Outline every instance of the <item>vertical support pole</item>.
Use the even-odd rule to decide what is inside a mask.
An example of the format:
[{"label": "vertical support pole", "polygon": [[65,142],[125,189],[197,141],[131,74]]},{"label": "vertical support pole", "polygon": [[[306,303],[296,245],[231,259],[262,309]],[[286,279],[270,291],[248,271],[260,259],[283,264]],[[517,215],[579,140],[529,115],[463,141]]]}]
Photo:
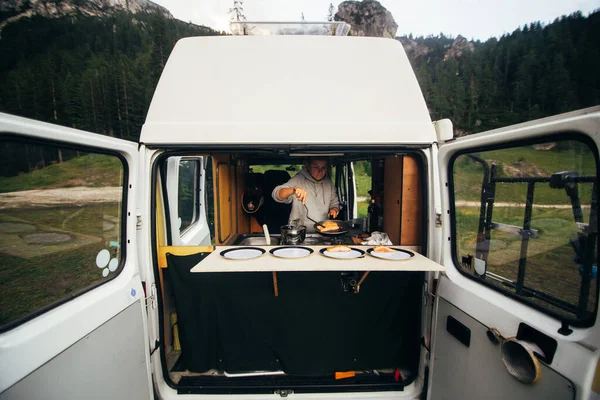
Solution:
[{"label": "vertical support pole", "polygon": [[535,185],[535,181],[530,181],[528,184],[523,228],[521,232],[521,247],[516,288],[516,293],[520,294],[524,285],[525,272],[526,268],[528,244],[530,236],[530,232],[533,202]]},{"label": "vertical support pole", "polygon": [[594,182],[592,193],[592,198],[590,212],[590,218],[588,228],[587,238],[585,242],[581,279],[581,286],[578,304],[578,318],[584,318],[587,311],[593,271],[594,254],[596,254],[596,245],[598,240],[597,211],[597,186]]},{"label": "vertical support pole", "polygon": [[495,194],[496,182],[495,180],[497,172],[497,165],[493,164],[491,168],[489,184],[489,189],[488,194],[486,200],[486,212],[483,235],[483,242],[479,248],[482,256],[481,258],[487,263],[490,249],[490,244],[492,224],[492,218],[493,210],[495,199]]},{"label": "vertical support pole", "polygon": [[476,247],[476,258],[487,260],[487,253],[484,252],[482,247],[485,241],[485,237],[484,233],[486,224],[486,209],[491,195],[493,197],[490,181],[490,172],[486,163],[481,160],[481,162],[484,168],[484,174],[481,191],[480,202],[480,207]]}]

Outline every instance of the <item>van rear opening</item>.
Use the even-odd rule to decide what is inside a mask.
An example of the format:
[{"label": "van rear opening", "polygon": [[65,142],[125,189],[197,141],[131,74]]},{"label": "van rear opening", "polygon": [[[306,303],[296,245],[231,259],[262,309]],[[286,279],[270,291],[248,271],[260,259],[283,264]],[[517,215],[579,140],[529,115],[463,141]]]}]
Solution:
[{"label": "van rear opening", "polygon": [[[309,271],[245,272],[206,272],[197,270],[212,267],[205,259],[223,246],[257,246],[266,250],[285,245],[277,227],[287,223],[291,211],[270,200],[273,188],[298,173],[303,160],[282,155],[204,153],[202,161],[205,186],[200,190],[203,207],[197,220],[205,218],[210,241],[184,244],[186,233],[194,229],[194,217],[183,219],[186,190],[181,188],[185,162],[197,153],[165,155],[156,171],[163,171],[162,197],[167,211],[164,217],[157,213],[157,220],[164,218],[169,234],[157,236],[171,241],[158,246],[158,272],[162,288],[163,368],[167,382],[180,393],[270,393],[285,390],[297,393],[326,392],[403,391],[408,384],[418,393],[422,385],[423,291],[428,271],[369,270],[367,262],[375,259],[365,254],[357,260],[334,260],[335,270]],[[340,200],[340,218],[348,223],[349,233],[334,238],[316,233],[308,234],[303,245],[360,245],[360,235],[354,234],[367,228],[366,205],[378,203],[379,230],[387,232],[392,244],[420,251],[423,241],[422,157],[415,151],[404,151],[404,155],[349,153],[343,158],[330,158],[330,173]],[[245,193],[250,193],[262,209],[255,212],[243,205]],[[317,250],[304,260],[307,264],[324,263],[325,258]],[[348,262],[365,264],[364,270],[344,269]],[[269,226],[271,246],[264,247],[265,235],[263,228]],[[230,260],[237,265],[244,265],[245,260]],[[414,211],[401,227],[408,210]],[[168,168],[175,165],[178,175]]]}]

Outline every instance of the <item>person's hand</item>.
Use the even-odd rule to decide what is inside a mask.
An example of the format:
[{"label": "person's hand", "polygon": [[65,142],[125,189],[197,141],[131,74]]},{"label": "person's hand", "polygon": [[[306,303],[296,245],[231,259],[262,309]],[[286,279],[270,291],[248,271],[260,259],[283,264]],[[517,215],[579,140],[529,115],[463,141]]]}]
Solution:
[{"label": "person's hand", "polygon": [[294,194],[298,200],[302,202],[302,204],[305,204],[306,202],[307,193],[306,190],[303,189],[298,187],[294,187]]},{"label": "person's hand", "polygon": [[334,219],[338,216],[339,212],[338,208],[331,208],[329,211],[329,212],[328,216],[332,216],[330,217]]}]

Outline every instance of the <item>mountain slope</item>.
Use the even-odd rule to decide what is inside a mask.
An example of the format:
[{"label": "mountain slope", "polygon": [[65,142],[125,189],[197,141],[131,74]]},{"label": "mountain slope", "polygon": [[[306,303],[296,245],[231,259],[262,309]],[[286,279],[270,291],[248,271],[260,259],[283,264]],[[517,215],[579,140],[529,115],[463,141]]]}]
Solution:
[{"label": "mountain slope", "polygon": [[[18,2],[21,17],[5,25],[0,40],[0,100],[0,111],[137,141],[153,93],[166,60],[177,40],[187,36],[219,35],[215,30],[174,19],[169,12],[153,3],[142,0],[117,1],[102,0],[88,1],[54,1],[56,7],[38,13],[40,2]],[[79,3],[85,3],[84,7],[72,10]],[[3,16],[7,15],[7,8],[3,5]],[[31,7],[24,11],[23,3]],[[32,16],[22,15],[30,11]]]},{"label": "mountain slope", "polygon": [[460,133],[473,133],[592,106],[600,104],[600,41],[600,11],[585,17],[580,13],[564,16],[545,26],[538,22],[527,25],[497,39],[493,38],[483,42],[470,42],[460,36],[454,39],[442,35],[426,37],[402,37],[398,38],[405,48],[422,89],[433,119],[450,118]]}]

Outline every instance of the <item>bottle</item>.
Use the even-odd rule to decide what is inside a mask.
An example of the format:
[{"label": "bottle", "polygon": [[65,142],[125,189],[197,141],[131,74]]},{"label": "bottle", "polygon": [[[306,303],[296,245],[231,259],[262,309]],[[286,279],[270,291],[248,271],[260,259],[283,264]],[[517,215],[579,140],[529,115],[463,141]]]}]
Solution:
[{"label": "bottle", "polygon": [[380,229],[379,225],[380,217],[380,207],[376,204],[375,199],[371,199],[371,203],[368,208],[368,228],[369,234]]}]

